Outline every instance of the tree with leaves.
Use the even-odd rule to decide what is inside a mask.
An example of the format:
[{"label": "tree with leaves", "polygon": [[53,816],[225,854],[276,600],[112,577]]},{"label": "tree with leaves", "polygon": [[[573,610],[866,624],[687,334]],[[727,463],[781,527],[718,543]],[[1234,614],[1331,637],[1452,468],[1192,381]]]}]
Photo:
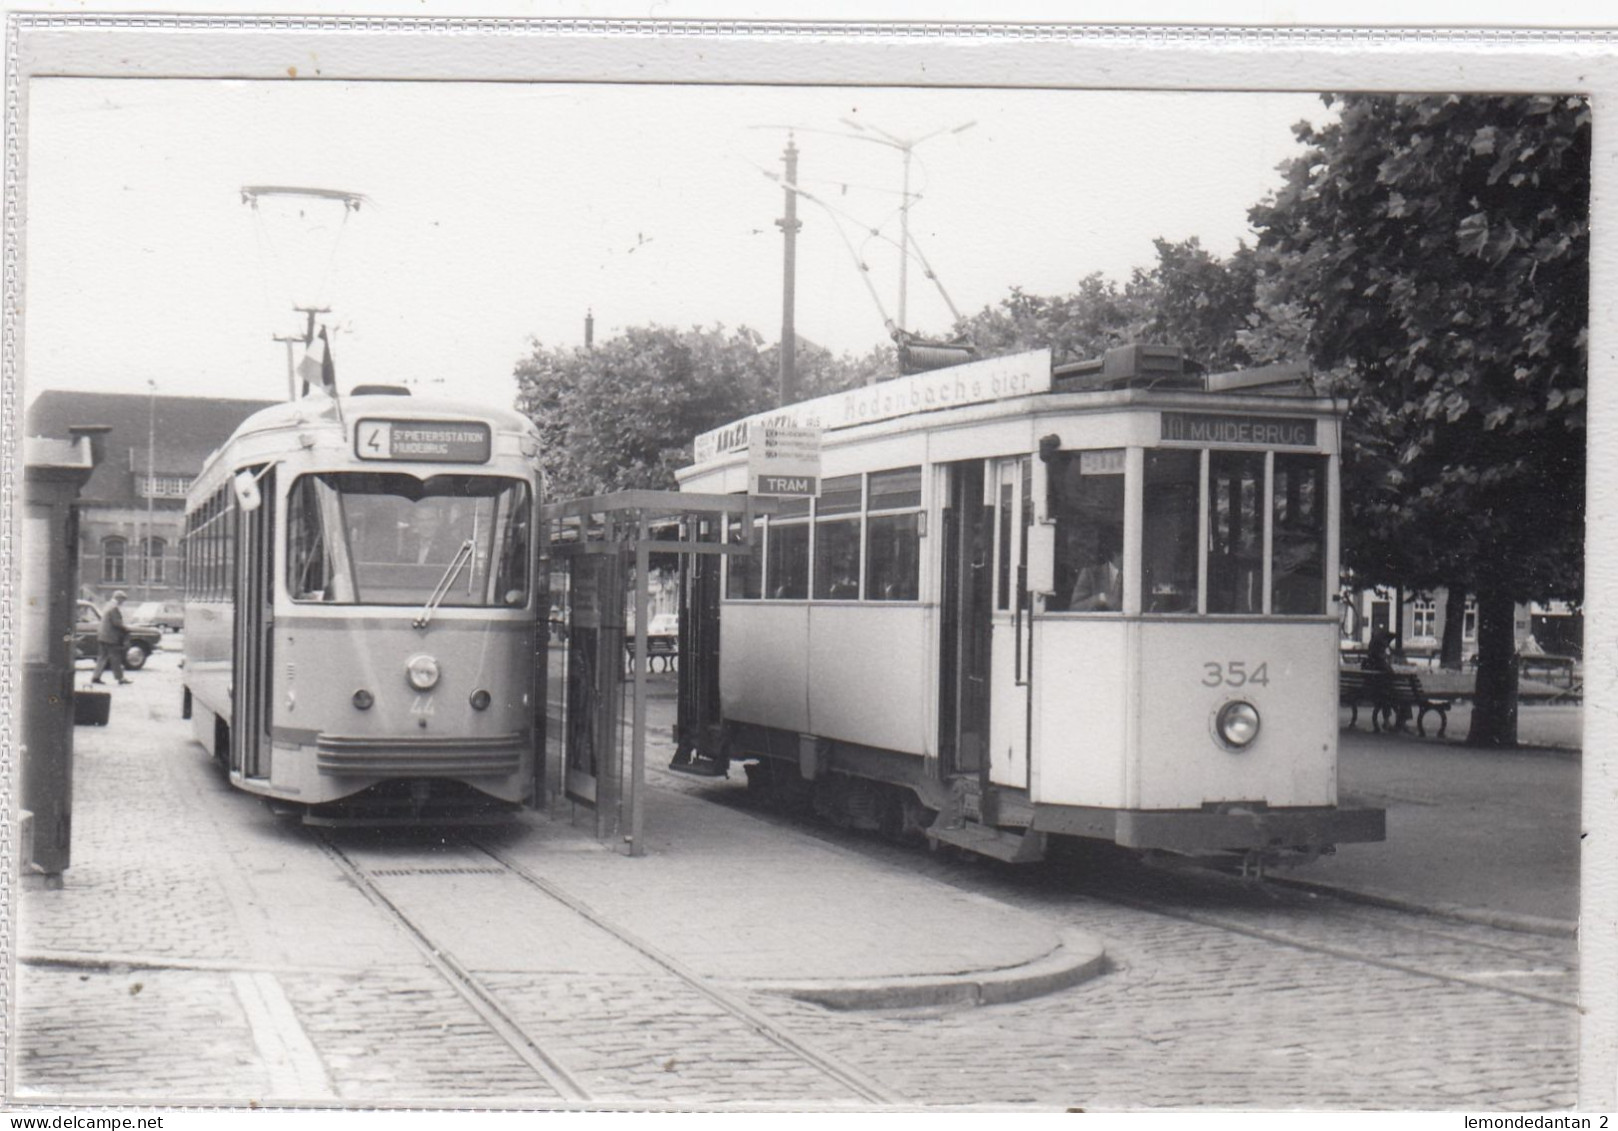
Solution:
[{"label": "tree with leaves", "polygon": [[1286,165],[1283,189],[1251,212],[1262,266],[1257,315],[1243,342],[1261,359],[1279,342],[1304,340],[1313,363],[1332,374],[1349,401],[1344,448],[1345,558],[1360,575],[1415,588],[1450,587],[1478,598],[1480,664],[1470,744],[1514,745],[1516,700],[1513,615],[1516,603],[1550,598],[1579,599],[1582,589],[1591,112],[1585,98],[1566,96],[1348,96],[1326,99],[1338,116],[1323,128],[1297,127],[1306,151]]},{"label": "tree with leaves", "polygon": [[1098,357],[1114,346],[1142,341],[1181,346],[1192,360],[1214,372],[1248,365],[1249,355],[1237,338],[1253,309],[1257,270],[1252,250],[1242,247],[1228,260],[1219,260],[1194,237],[1178,243],[1159,238],[1153,242],[1158,262],[1150,269],[1138,268],[1123,288],[1096,272],[1081,279],[1074,293],[1041,297],[1016,288],[1000,303],[956,324],[955,332],[969,337],[982,357],[1050,347],[1056,364]]},{"label": "tree with leaves", "polygon": [[[535,421],[545,442],[541,458],[553,498],[570,498],[633,488],[674,489],[674,470],[691,463],[691,442],[697,434],[775,405],[780,350],[749,329],[699,328],[680,330],[655,325],[631,328],[590,348],[548,348],[537,342],[515,368],[519,389],[517,408]],[[799,387],[805,399],[863,383],[879,372],[896,373],[892,350],[877,349],[861,358],[840,357],[800,339],[798,354]]]}]

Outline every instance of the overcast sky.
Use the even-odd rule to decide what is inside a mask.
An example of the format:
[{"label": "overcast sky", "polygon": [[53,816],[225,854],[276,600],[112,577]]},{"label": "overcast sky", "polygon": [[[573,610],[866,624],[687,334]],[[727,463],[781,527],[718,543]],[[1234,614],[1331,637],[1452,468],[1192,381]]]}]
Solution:
[{"label": "overcast sky", "polygon": [[[1250,237],[1245,212],[1280,183],[1275,166],[1298,151],[1291,124],[1327,114],[1316,95],[811,88],[42,79],[31,88],[27,162],[25,396],[47,387],[143,392],[277,398],[287,390],[285,348],[270,339],[301,329],[294,302],[330,305],[339,384],[408,381],[502,405],[514,397],[513,367],[534,337],[547,346],[582,346],[586,310],[594,310],[597,341],[637,324],[749,326],[774,342],[781,325],[783,191],[764,174],[779,174],[789,126],[796,129],[802,188],[816,198],[799,202],[797,332],[835,351],[860,353],[886,340],[883,317],[897,319],[902,154],[844,123],[862,123],[906,140],[930,136],[913,149],[911,233],[958,309],[967,314],[999,301],[1012,287],[1061,294],[1093,270],[1120,280],[1154,260],[1152,239],[1197,237],[1222,256]],[[267,198],[256,211],[241,201],[242,185],[309,186],[364,194],[361,209]],[[908,328],[943,333],[952,319],[937,289],[913,261],[908,284]]]}]

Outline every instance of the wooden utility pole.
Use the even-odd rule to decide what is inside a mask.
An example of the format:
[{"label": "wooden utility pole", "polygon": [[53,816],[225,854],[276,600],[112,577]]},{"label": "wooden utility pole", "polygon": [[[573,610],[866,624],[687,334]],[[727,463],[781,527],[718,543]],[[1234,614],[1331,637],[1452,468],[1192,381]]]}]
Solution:
[{"label": "wooden utility pole", "polygon": [[784,216],[774,222],[782,229],[784,241],[783,306],[780,355],[778,405],[792,404],[796,394],[795,349],[795,240],[802,223],[797,219],[797,151],[791,133],[783,157],[785,168],[784,191]]}]

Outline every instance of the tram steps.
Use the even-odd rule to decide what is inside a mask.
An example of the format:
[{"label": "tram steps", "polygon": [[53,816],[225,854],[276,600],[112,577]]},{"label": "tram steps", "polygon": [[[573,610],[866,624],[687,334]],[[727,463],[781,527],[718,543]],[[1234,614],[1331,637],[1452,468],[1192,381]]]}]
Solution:
[{"label": "tram steps", "polygon": [[927,829],[927,836],[935,845],[946,844],[1009,863],[1034,863],[1045,859],[1045,834],[1038,832],[1017,833],[994,828],[966,820],[955,827],[942,826],[938,823]]}]

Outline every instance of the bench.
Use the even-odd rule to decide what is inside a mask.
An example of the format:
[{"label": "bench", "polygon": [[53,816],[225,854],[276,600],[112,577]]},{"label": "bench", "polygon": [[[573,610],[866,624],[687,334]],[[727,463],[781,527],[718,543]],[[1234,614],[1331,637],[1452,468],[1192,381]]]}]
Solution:
[{"label": "bench", "polygon": [[1394,673],[1340,668],[1339,679],[1339,704],[1351,708],[1350,728],[1356,726],[1358,709],[1362,705],[1371,706],[1373,728],[1380,733],[1385,722],[1389,730],[1396,730],[1399,708],[1409,708],[1416,716],[1418,734],[1425,736],[1425,715],[1430,712],[1437,714],[1441,723],[1436,737],[1443,737],[1447,730],[1447,713],[1453,703],[1450,697],[1428,695],[1422,688],[1419,677],[1413,673]]},{"label": "bench", "polygon": [[1549,677],[1560,675],[1565,686],[1570,689],[1573,685],[1578,661],[1574,657],[1544,654],[1525,654],[1520,657],[1520,675],[1532,678],[1538,675]]},{"label": "bench", "polygon": [[[648,672],[674,670],[677,666],[679,653],[677,636],[657,634],[647,636]],[[626,632],[624,642],[627,663],[629,671],[633,672],[635,665],[635,638],[633,634]]]}]

